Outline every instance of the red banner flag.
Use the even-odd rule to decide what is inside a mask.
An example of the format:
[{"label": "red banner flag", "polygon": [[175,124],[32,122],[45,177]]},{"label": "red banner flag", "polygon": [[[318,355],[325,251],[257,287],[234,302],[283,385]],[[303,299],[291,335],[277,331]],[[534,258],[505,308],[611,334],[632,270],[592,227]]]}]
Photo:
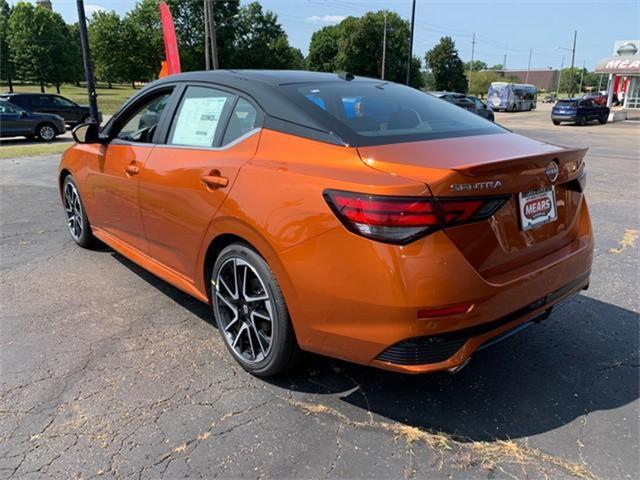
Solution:
[{"label": "red banner flag", "polygon": [[165,2],[160,2],[159,6],[164,39],[166,62],[166,75],[176,74],[181,72],[180,61],[176,34],[171,13],[168,6]]}]

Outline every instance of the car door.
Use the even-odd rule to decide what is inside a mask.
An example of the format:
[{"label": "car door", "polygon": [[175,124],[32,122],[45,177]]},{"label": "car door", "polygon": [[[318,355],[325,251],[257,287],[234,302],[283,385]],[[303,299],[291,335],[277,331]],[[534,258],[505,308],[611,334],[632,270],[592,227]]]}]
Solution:
[{"label": "car door", "polygon": [[81,120],[79,108],[76,104],[65,98],[57,95],[52,95],[50,98],[54,106],[57,110],[57,114],[63,117],[66,123],[77,123]]},{"label": "car door", "polygon": [[190,85],[184,89],[172,121],[166,128],[166,142],[153,150],[140,177],[140,201],[143,223],[149,244],[150,256],[175,272],[190,280],[195,277],[195,267],[202,242],[215,213],[226,197],[234,182],[241,167],[252,158],[257,149],[262,115],[256,105],[233,92],[202,85]]},{"label": "car door", "polygon": [[162,119],[162,114],[153,116],[154,121],[149,122],[147,113],[172,95],[173,87],[167,87],[149,93],[130,106],[115,118],[109,128],[108,133],[110,140],[102,150],[95,164],[90,166],[87,177],[87,189],[94,194],[94,206],[91,219],[92,225],[141,252],[148,254],[148,244],[143,229],[139,203],[139,176],[144,170],[146,161],[154,147],[159,123]]},{"label": "car door", "polygon": [[7,137],[16,135],[29,134],[29,123],[26,117],[21,117],[21,113],[23,110],[5,101],[0,101],[0,136]]}]

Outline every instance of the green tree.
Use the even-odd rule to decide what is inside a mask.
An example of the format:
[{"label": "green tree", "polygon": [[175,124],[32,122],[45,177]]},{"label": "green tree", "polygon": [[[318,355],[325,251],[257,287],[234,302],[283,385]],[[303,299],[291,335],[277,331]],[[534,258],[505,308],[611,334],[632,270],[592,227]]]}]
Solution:
[{"label": "green tree", "polygon": [[93,14],[88,28],[89,40],[96,78],[104,82],[108,83],[109,88],[113,88],[111,83],[124,80],[131,80],[131,76],[127,75],[123,67],[127,63],[123,63],[120,55],[113,54],[116,52],[122,52],[128,50],[124,42],[125,34],[123,22],[117,13],[113,11],[109,12],[100,11]]},{"label": "green tree", "polygon": [[80,32],[78,22],[67,26],[68,33],[67,46],[65,53],[68,58],[66,62],[68,66],[69,77],[68,81],[76,84],[76,86],[80,86],[80,81],[85,79],[84,67],[81,47]]},{"label": "green tree", "polygon": [[[205,68],[204,37],[205,32],[204,25],[204,9],[202,0],[167,0],[167,4],[171,10],[178,39],[182,71],[201,70]],[[229,68],[234,54],[233,45],[235,37],[235,23],[239,8],[239,0],[216,0],[212,3],[216,28],[216,36],[218,52],[218,61],[221,68]]]},{"label": "green tree", "polygon": [[482,61],[478,60],[474,60],[473,62],[469,61],[464,64],[465,71],[475,71],[475,72],[488,69],[488,67],[486,63]]},{"label": "green tree", "polygon": [[123,21],[122,36],[123,48],[120,52],[125,79],[135,86],[135,81],[150,81],[156,79],[161,67],[161,62],[164,57],[164,46],[158,6],[158,0],[141,0],[132,11],[128,12]]},{"label": "green tree", "polygon": [[[385,79],[397,82],[404,83],[406,78],[408,50],[409,23],[393,12],[386,11],[368,12],[362,17],[348,17],[336,26],[325,27],[313,35],[309,49],[308,64],[309,69],[320,71],[347,71],[354,74],[378,78],[382,77],[382,60],[385,14],[387,18],[385,66]],[[410,84],[418,89],[426,84],[420,71],[421,63],[419,58],[413,58],[411,64]]]},{"label": "green tree", "polygon": [[22,2],[16,4],[11,13],[8,24],[8,44],[11,52],[17,78],[39,82],[42,93],[46,83],[53,83],[57,85],[66,80],[68,70],[66,62],[69,58],[64,54],[67,46],[68,34],[66,26],[60,15],[43,8],[36,7],[31,4]]},{"label": "green tree", "polygon": [[0,0],[0,79],[7,82],[10,92],[13,92],[13,88],[14,70],[11,50],[8,43],[8,24],[11,13],[11,9],[6,0]]},{"label": "green tree", "polygon": [[470,84],[469,93],[481,97],[487,94],[490,85],[493,82],[505,81],[497,72],[486,70],[484,71],[475,71],[470,73]]},{"label": "green tree", "polygon": [[268,10],[264,12],[259,2],[253,2],[240,9],[235,22],[236,34],[234,42],[234,53],[231,63],[234,68],[258,68],[289,69],[300,63],[300,57],[289,44],[286,34],[274,13]]},{"label": "green tree", "polygon": [[338,44],[340,37],[340,27],[336,25],[329,25],[313,33],[309,48],[309,52],[307,60],[309,69],[313,71],[329,72],[333,72],[337,70],[335,63],[339,48]]},{"label": "green tree", "polygon": [[440,39],[440,41],[434,48],[427,52],[425,57],[427,66],[433,75],[435,86],[437,90],[450,91],[465,93],[467,90],[467,80],[464,71],[464,66],[459,56],[454,42],[451,37],[445,36]]},{"label": "green tree", "polygon": [[574,67],[573,69],[569,68],[564,68],[561,72],[560,87],[560,91],[567,92],[574,95],[577,91],[579,86],[581,74],[581,68]]},{"label": "green tree", "polygon": [[490,70],[503,70],[504,68],[503,64],[496,64],[487,68]]}]

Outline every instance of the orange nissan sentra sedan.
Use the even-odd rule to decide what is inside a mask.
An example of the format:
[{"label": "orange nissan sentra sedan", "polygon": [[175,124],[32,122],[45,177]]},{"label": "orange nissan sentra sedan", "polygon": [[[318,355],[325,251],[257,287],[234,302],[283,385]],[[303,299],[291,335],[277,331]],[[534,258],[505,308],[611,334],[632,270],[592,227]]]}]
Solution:
[{"label": "orange nissan sentra sedan", "polygon": [[59,184],[71,236],[80,246],[88,246],[96,238],[181,290],[211,305],[220,333],[231,355],[247,370],[259,376],[275,375],[292,365],[300,349],[407,374],[456,369],[466,364],[473,352],[547,317],[553,308],[588,286],[594,240],[585,195],[585,149],[569,149],[525,138],[433,96],[397,84],[345,74],[283,71],[217,71],[188,73],[165,78],[139,91],[101,130],[87,123],[74,129],[76,144],[65,153],[59,169]]}]

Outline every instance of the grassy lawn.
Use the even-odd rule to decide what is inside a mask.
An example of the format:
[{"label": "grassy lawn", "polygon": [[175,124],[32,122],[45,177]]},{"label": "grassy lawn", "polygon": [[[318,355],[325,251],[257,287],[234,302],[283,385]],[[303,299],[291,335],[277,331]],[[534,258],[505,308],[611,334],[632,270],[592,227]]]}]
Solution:
[{"label": "grassy lawn", "polygon": [[[99,85],[96,90],[98,95],[98,106],[103,115],[111,115],[131,96],[138,91],[133,89],[128,85],[114,85],[111,90],[104,85]],[[70,84],[65,84],[61,86],[61,94],[73,101],[82,105],[88,105],[87,91],[84,86],[80,87]],[[14,91],[19,92],[32,92],[39,93],[40,89],[39,85],[31,84],[14,84]],[[46,87],[46,93],[56,93],[55,85]],[[8,92],[8,88],[6,84],[0,84],[0,92]]]},{"label": "grassy lawn", "polygon": [[0,145],[0,159],[15,158],[17,157],[43,155],[61,153],[72,145],[72,142],[62,141],[51,143],[39,143],[20,145]]}]

